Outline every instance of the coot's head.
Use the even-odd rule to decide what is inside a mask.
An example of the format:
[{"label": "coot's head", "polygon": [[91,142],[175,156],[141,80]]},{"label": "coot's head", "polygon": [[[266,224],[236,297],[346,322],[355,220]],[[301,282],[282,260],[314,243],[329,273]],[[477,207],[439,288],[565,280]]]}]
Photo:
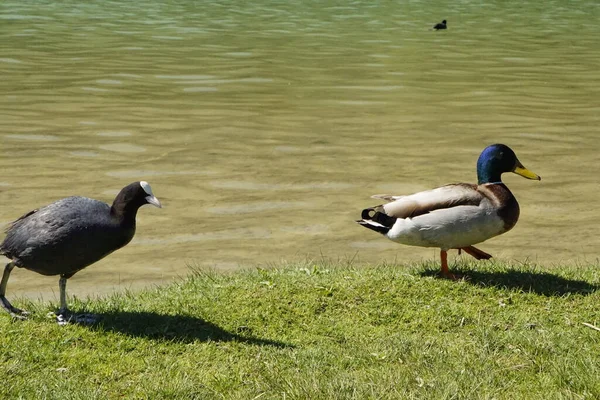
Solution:
[{"label": "coot's head", "polygon": [[141,182],[137,182],[142,189],[144,193],[141,195],[144,196],[145,203],[141,205],[147,204],[150,204],[156,206],[154,207],[162,208],[162,206],[159,200],[153,195],[152,190],[149,184],[145,181],[139,181]]},{"label": "coot's head", "polygon": [[485,148],[478,159],[477,168],[478,180],[479,184],[501,182],[501,174],[505,172],[512,172],[529,179],[540,180],[541,178],[536,174],[525,168],[519,160],[513,150],[504,144],[494,144]]},{"label": "coot's head", "polygon": [[162,208],[160,201],[155,197],[149,184],[145,181],[137,181],[139,182],[134,182],[124,187],[115,198],[112,207],[114,213],[121,214],[130,214],[134,217],[140,207],[146,204],[150,204],[159,208]]},{"label": "coot's head", "polygon": [[447,23],[446,19],[445,21],[444,19],[442,22],[443,25],[446,25]]}]

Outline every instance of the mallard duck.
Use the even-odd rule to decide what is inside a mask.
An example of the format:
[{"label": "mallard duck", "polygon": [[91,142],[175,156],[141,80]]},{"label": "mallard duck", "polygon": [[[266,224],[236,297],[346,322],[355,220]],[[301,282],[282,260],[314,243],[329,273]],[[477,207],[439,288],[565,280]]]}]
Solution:
[{"label": "mallard duck", "polygon": [[447,24],[446,20],[444,20],[440,23],[438,23],[432,28],[436,30],[447,29]]},{"label": "mallard duck", "polygon": [[532,180],[542,180],[539,176],[524,167],[511,148],[502,144],[494,144],[484,149],[477,162],[478,184],[459,183],[447,185],[406,196],[377,195],[372,197],[390,201],[385,204],[363,210],[359,224],[384,235],[393,241],[403,244],[424,247],[440,247],[441,276],[454,279],[454,275],[449,272],[447,261],[447,251],[451,249],[463,250],[468,254],[478,259],[490,259],[490,255],[472,246],[508,231],[514,227],[518,219],[520,210],[517,201],[509,189],[500,179],[503,172],[512,172]]}]

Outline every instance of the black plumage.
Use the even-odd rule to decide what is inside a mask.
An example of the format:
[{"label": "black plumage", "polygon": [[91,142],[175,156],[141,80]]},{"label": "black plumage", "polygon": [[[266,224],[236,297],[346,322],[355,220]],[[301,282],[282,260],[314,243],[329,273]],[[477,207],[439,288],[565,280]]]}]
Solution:
[{"label": "black plumage", "polygon": [[[361,220],[355,221],[357,222],[365,227],[385,235],[393,226],[398,219],[395,217],[389,216],[385,213],[376,211],[377,206],[374,208],[367,208],[362,211]],[[375,221],[375,224],[371,223]]]},{"label": "black plumage", "polygon": [[448,21],[444,20],[440,23],[438,23],[432,28],[436,30],[447,29],[447,22]]},{"label": "black plumage", "polygon": [[153,195],[148,182],[133,182],[121,190],[111,206],[103,202],[83,197],[70,197],[59,200],[47,206],[31,211],[12,223],[6,231],[7,235],[0,245],[0,253],[12,260],[5,267],[0,287],[0,300],[4,309],[13,314],[21,315],[25,312],[12,306],[5,297],[6,284],[13,267],[21,267],[45,275],[60,275],[59,285],[61,301],[59,317],[65,318],[68,311],[66,303],[66,280],[81,270],[129,243],[135,234],[137,210],[143,205],[150,204],[161,207],[160,201]]}]

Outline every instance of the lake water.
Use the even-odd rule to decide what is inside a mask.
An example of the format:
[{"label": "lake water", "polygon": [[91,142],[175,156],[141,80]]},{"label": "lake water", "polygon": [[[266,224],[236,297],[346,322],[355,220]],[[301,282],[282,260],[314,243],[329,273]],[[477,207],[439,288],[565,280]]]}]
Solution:
[{"label": "lake water", "polygon": [[[541,183],[512,175],[504,177],[521,204],[521,219],[513,230],[478,247],[502,259],[545,263],[597,263],[600,216],[597,199],[600,170],[600,42],[598,38],[600,3],[592,1],[525,3],[519,1],[403,2],[373,1],[306,1],[286,2],[271,0],[206,2],[114,1],[4,1],[0,3],[0,225],[4,225],[27,211],[69,195],[82,195],[110,202],[121,187],[135,180],[148,180],[165,208],[144,207],[138,215],[138,231],[133,243],[71,278],[68,292],[79,296],[163,283],[188,273],[188,264],[221,269],[271,265],[310,258],[351,259],[358,263],[386,261],[399,263],[439,258],[438,251],[397,245],[354,223],[363,208],[379,203],[369,196],[380,193],[406,194],[453,182],[476,182],[475,163],[482,148],[497,141],[512,146],[525,166],[542,176]],[[16,269],[9,282],[8,296],[56,296],[58,279]],[[447,18],[449,30],[436,32],[430,27]]]}]

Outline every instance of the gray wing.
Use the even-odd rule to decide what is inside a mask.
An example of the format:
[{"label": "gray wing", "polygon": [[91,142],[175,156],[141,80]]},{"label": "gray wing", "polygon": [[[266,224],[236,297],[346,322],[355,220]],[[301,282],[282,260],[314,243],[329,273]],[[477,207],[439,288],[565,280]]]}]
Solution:
[{"label": "gray wing", "polygon": [[446,209],[463,205],[479,205],[483,198],[482,194],[477,190],[477,186],[469,184],[460,183],[442,186],[431,190],[421,192],[406,196],[398,196],[378,195],[378,197],[388,199],[392,201],[381,206],[387,215],[398,218],[412,218],[421,215],[426,214],[439,209]]},{"label": "gray wing", "polygon": [[17,265],[46,275],[65,274],[73,273],[87,266],[126,244],[133,237],[126,238],[116,222],[112,221],[108,204],[95,200],[82,197],[69,197],[28,213],[14,222],[7,231],[7,235],[1,246],[1,251],[15,261]]}]

